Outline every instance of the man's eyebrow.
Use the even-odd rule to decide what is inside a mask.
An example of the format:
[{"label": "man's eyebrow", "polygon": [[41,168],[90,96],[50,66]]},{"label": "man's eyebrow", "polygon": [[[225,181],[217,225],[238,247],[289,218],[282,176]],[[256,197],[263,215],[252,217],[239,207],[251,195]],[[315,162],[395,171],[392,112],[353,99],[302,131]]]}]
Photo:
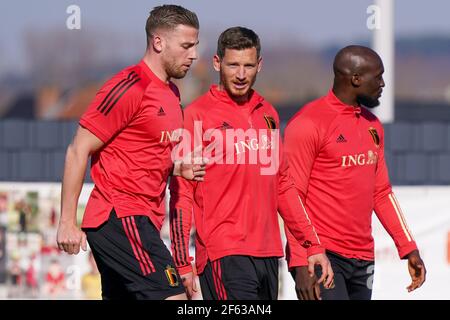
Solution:
[{"label": "man's eyebrow", "polygon": [[193,42],[185,42],[181,44],[183,45],[198,45],[200,41],[198,39],[195,43]]}]

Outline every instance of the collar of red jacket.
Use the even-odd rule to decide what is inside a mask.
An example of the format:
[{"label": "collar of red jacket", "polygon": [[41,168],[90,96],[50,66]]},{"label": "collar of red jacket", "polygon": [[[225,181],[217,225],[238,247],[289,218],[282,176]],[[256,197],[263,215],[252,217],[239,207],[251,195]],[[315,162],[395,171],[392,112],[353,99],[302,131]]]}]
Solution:
[{"label": "collar of red jacket", "polygon": [[332,107],[341,112],[350,113],[354,113],[358,117],[361,113],[361,107],[359,106],[355,106],[346,104],[340,100],[336,96],[333,92],[334,91],[330,90],[327,95],[326,98],[328,102]]},{"label": "collar of red jacket", "polygon": [[228,105],[233,106],[237,108],[250,108],[250,111],[253,111],[257,107],[261,105],[264,100],[265,99],[254,90],[252,88],[249,94],[250,98],[245,104],[239,105],[231,98],[226,90],[220,90],[218,85],[213,84],[215,85],[211,85],[210,90],[211,95],[218,100]]}]

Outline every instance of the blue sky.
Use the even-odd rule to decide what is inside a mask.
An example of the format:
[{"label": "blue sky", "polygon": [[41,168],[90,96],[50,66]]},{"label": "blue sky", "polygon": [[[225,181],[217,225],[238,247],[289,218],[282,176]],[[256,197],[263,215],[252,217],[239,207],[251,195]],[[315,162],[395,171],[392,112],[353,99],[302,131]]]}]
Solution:
[{"label": "blue sky", "polygon": [[[236,0],[219,1],[213,0],[188,0],[178,1],[174,0],[172,3],[180,4],[194,11],[198,14],[203,32],[213,35],[232,25],[243,25],[255,29],[259,34],[264,44],[288,43],[299,44],[306,46],[318,47],[361,39],[370,39],[371,33],[366,27],[367,14],[365,9],[374,2],[370,0],[280,0],[276,1]],[[19,65],[23,50],[22,39],[25,30],[33,29],[46,30],[53,28],[65,28],[65,22],[68,16],[66,9],[71,3],[81,7],[82,30],[74,32],[94,32],[98,30],[109,30],[133,37],[144,37],[144,25],[150,9],[156,5],[169,2],[165,1],[132,0],[128,1],[109,0],[46,0],[32,1],[18,0],[12,1],[2,0],[0,4],[0,60],[0,68],[15,67]],[[406,35],[435,34],[450,35],[450,1],[444,0],[395,0],[395,21],[396,35]]]}]

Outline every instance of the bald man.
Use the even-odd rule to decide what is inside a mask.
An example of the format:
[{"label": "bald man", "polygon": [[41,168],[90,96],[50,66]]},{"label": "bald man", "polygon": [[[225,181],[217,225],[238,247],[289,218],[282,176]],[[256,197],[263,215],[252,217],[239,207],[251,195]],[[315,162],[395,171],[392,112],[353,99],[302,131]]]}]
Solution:
[{"label": "bald man", "polygon": [[[287,231],[287,257],[289,268],[295,280],[298,299],[316,299],[320,297],[327,300],[342,299],[371,299],[374,268],[374,243],[371,233],[372,212],[374,211],[384,227],[394,240],[400,259],[408,259],[408,267],[412,282],[407,288],[409,292],[419,288],[425,280],[426,270],[411,232],[407,225],[401,209],[390,184],[384,156],[384,134],[382,124],[367,108],[373,108],[379,105],[379,99],[385,84],[382,77],[384,70],[383,64],[377,53],[367,47],[357,46],[348,46],[339,51],[335,58],[333,67],[335,76],[333,87],[327,95],[304,106],[289,122],[285,131],[285,148],[296,186],[325,249],[335,274],[335,287],[327,290],[317,284],[316,277],[308,276],[307,263],[304,250]],[[320,277],[320,269],[315,272]]]}]

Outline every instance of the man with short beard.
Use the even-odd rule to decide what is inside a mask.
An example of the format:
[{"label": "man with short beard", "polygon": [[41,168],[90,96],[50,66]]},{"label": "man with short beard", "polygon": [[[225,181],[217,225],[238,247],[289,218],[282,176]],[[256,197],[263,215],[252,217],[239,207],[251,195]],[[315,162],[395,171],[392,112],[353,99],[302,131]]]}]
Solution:
[{"label": "man with short beard", "polygon": [[290,120],[285,131],[285,149],[297,188],[322,241],[335,273],[335,288],[327,290],[317,284],[316,277],[310,277],[306,267],[307,263],[304,250],[288,232],[287,254],[289,267],[296,283],[297,294],[300,299],[316,299],[321,293],[322,299],[371,299],[374,268],[374,244],[371,232],[372,213],[374,210],[383,225],[394,241],[401,259],[408,259],[408,268],[413,282],[406,288],[409,292],[421,286],[425,280],[426,269],[390,184],[384,156],[384,134],[382,125],[378,119],[364,107],[373,108],[379,105],[379,98],[385,85],[382,75],[384,71],[383,63],[377,53],[368,48],[360,46],[348,46],[339,51],[335,58],[333,67],[335,76],[332,90],[325,96],[307,104]]},{"label": "man with short beard", "polygon": [[[138,64],[125,68],[105,83],[80,119],[79,126],[73,141],[68,147],[63,178],[61,214],[57,237],[58,247],[70,254],[78,254],[80,247],[85,251],[87,238],[101,275],[103,299],[186,299],[183,286],[180,282],[172,257],[160,237],[160,231],[165,215],[164,198],[168,175],[180,175],[187,179],[201,181],[204,174],[204,165],[178,162],[173,165],[171,152],[178,139],[183,123],[178,89],[169,79],[183,79],[197,55],[199,23],[196,14],[177,5],[162,5],[152,10],[146,24],[147,48],[145,55]],[[78,199],[83,183],[87,161],[91,155],[91,175],[95,184],[86,207],[81,230],[77,227],[76,216]]]},{"label": "man with short beard", "polygon": [[[186,132],[180,145],[191,137],[204,137],[198,145],[203,148],[202,156],[209,159],[205,181],[197,183],[177,178],[171,180],[170,216],[172,248],[175,261],[189,297],[197,290],[189,253],[189,243],[192,213],[195,219],[196,235],[196,266],[200,277],[201,293],[205,300],[272,300],[278,298],[278,261],[283,254],[278,217],[278,211],[288,228],[307,253],[311,274],[315,265],[320,265],[323,272],[321,279],[327,287],[332,284],[333,274],[318,238],[301,203],[279,143],[279,118],[275,108],[252,88],[262,64],[259,38],[254,31],[241,27],[234,27],[226,30],[219,36],[217,52],[213,59],[214,68],[219,73],[220,85],[212,85],[209,91],[186,108],[184,115],[184,127]],[[266,167],[267,163],[262,159],[266,152],[277,165]],[[194,143],[194,153],[198,146]]]}]

